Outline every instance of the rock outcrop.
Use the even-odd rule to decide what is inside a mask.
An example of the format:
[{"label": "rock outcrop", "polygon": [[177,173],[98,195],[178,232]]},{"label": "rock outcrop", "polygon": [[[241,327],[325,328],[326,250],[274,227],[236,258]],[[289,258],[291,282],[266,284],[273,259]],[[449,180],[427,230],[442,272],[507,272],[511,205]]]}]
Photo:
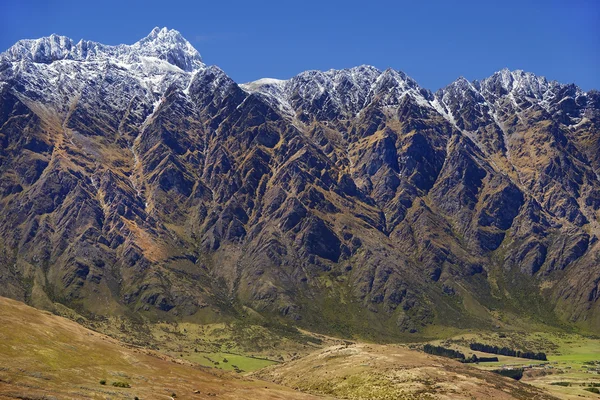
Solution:
[{"label": "rock outcrop", "polygon": [[243,316],[251,309],[264,315],[279,316],[313,329],[344,334],[394,335],[418,331],[428,324],[475,326],[498,324],[496,309],[549,323],[576,323],[588,329],[600,329],[600,249],[598,245],[600,197],[600,95],[522,72],[503,70],[478,83],[462,78],[433,94],[401,72],[364,66],[338,71],[308,71],[286,81],[266,79],[239,86],[217,67],[205,65],[196,50],[177,32],[157,29],[135,45],[108,46],[56,36],[19,42],[0,57],[0,294],[43,306],[51,299],[90,314],[139,313],[151,318],[173,318],[207,312]]}]

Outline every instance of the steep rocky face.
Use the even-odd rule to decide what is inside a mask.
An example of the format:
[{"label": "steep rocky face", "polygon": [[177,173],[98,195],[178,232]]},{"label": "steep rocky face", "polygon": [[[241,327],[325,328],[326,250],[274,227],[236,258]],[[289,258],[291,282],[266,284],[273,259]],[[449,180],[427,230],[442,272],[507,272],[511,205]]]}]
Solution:
[{"label": "steep rocky face", "polygon": [[434,94],[400,72],[364,66],[338,71],[308,71],[286,81],[266,79],[238,86],[220,68],[204,65],[197,51],[177,32],[157,29],[134,45],[108,46],[56,36],[18,43],[0,57],[0,293],[42,306],[52,299],[85,312],[102,314],[134,312],[154,319],[218,313],[239,317],[253,310],[266,315],[285,317],[307,327],[339,333],[388,336],[417,331],[431,323],[461,326],[498,324],[496,309],[553,323],[567,320],[595,330],[600,327],[598,222],[600,203],[600,95],[518,71],[503,70],[478,83],[460,79]]}]

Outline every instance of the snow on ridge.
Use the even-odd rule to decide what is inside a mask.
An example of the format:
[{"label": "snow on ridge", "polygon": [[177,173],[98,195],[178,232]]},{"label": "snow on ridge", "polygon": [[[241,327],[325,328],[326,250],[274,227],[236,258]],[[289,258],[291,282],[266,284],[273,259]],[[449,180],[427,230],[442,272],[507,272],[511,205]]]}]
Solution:
[{"label": "snow on ridge", "polygon": [[148,36],[131,45],[122,45],[110,46],[94,42],[82,40],[76,44],[68,37],[53,34],[48,37],[32,40],[21,40],[0,56],[0,62],[11,66],[0,71],[0,82],[16,79],[20,82],[19,95],[55,109],[59,115],[67,115],[70,103],[81,101],[98,104],[105,104],[116,110],[125,110],[135,105],[137,112],[141,113],[163,95],[167,89],[173,85],[184,88],[188,87],[195,73],[206,68],[198,52],[177,31],[173,30],[155,28]]},{"label": "snow on ridge", "polygon": [[263,78],[253,81],[238,85],[243,89],[248,92],[269,91],[263,87],[267,86],[281,86],[286,84],[287,80],[276,79],[272,78]]},{"label": "snow on ridge", "polygon": [[206,68],[199,53],[178,31],[165,28],[154,28],[149,35],[131,45],[122,44],[113,46],[85,40],[81,40],[77,43],[67,37],[54,34],[43,38],[22,40],[0,55],[0,62],[9,64],[11,68],[4,68],[0,75],[0,81],[6,81],[15,78],[21,82],[23,88],[22,95],[26,97],[32,95],[39,101],[62,110],[65,104],[70,104],[71,100],[83,96],[90,101],[103,101],[114,105],[117,109],[126,108],[133,97],[152,103],[174,84],[180,87],[187,87],[195,73]]},{"label": "snow on ridge", "polygon": [[284,80],[271,78],[263,78],[256,81],[254,81],[254,83],[263,85],[266,84],[281,84],[287,81]]},{"label": "snow on ridge", "polygon": [[574,84],[562,84],[554,80],[549,80],[545,77],[521,70],[511,70],[505,68],[480,81],[469,82],[465,77],[460,77],[445,87],[440,89],[435,93],[435,97],[449,101],[449,96],[462,103],[461,99],[465,100],[470,97],[474,97],[479,103],[483,103],[495,109],[501,106],[503,99],[507,99],[515,111],[519,111],[521,107],[529,108],[533,105],[539,106],[548,112],[553,113],[557,103],[566,98],[576,98],[587,94]]},{"label": "snow on ridge", "polygon": [[89,61],[96,61],[110,59],[126,64],[140,63],[140,57],[155,57],[178,67],[187,72],[191,72],[203,66],[202,58],[197,50],[175,30],[154,28],[148,36],[131,45],[120,44],[113,46],[85,40],[81,40],[77,43],[67,37],[54,34],[37,39],[27,39],[19,41],[0,56],[3,60],[11,62],[25,61],[48,64],[62,60]]},{"label": "snow on ridge", "polygon": [[[474,98],[477,102],[496,110],[501,98],[508,98],[517,110],[519,104],[536,103],[548,111],[564,98],[586,95],[574,85],[563,85],[521,70],[510,71],[506,68],[479,82],[471,82],[462,77],[434,94],[419,87],[418,83],[403,72],[389,68],[383,71],[369,65],[360,65],[353,68],[305,71],[287,80],[265,78],[239,85],[244,92],[260,94],[288,115],[300,110],[325,110],[330,115],[356,116],[373,101],[384,107],[396,107],[407,95],[420,106],[435,109],[448,119],[455,119],[449,106],[453,98],[461,108],[465,100]],[[212,69],[203,63],[199,52],[176,30],[156,27],[144,38],[131,45],[122,44],[114,46],[82,40],[77,43],[67,37],[54,34],[44,38],[22,40],[0,55],[0,62],[10,64],[12,68],[4,68],[0,75],[0,81],[19,75],[29,93],[42,93],[40,97],[48,103],[61,102],[57,96],[75,96],[83,91],[93,90],[86,85],[94,81],[111,80],[107,85],[118,85],[128,96],[127,85],[146,91],[142,96],[159,96],[172,84],[182,87],[185,95],[189,95],[194,77],[200,72]],[[211,84],[220,88],[212,88],[224,96],[228,81],[216,78]],[[114,102],[119,102],[118,93],[109,93]]]},{"label": "snow on ridge", "polygon": [[356,115],[372,101],[378,98],[383,106],[393,106],[398,104],[404,96],[409,95],[421,106],[432,107],[430,101],[433,97],[430,92],[421,89],[415,81],[403,72],[388,68],[385,72],[367,64],[354,67],[343,69],[331,69],[326,71],[314,70],[305,71],[287,80],[278,80],[266,78],[240,85],[243,90],[250,93],[260,93],[270,98],[280,106],[288,110],[308,107],[312,104],[324,104],[346,114]]}]

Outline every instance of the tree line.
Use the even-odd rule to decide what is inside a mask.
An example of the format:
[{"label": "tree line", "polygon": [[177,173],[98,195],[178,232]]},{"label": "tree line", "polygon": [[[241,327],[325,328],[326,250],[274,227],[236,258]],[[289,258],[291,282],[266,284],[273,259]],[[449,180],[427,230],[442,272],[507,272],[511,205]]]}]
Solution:
[{"label": "tree line", "polygon": [[446,348],[440,346],[436,346],[429,344],[425,344],[423,348],[424,352],[434,355],[463,360],[465,359],[465,355],[461,352]]},{"label": "tree line", "polygon": [[430,344],[426,344],[423,348],[424,352],[429,354],[451,358],[456,359],[463,363],[491,362],[497,362],[499,358],[495,357],[477,357],[475,354],[468,358],[461,352],[440,346],[435,346]]},{"label": "tree line", "polygon": [[501,347],[479,343],[470,343],[470,349],[475,351],[479,351],[487,353],[495,354],[508,356],[522,358],[547,361],[546,354],[542,352],[534,353],[536,352],[524,351],[516,350],[505,347]]}]

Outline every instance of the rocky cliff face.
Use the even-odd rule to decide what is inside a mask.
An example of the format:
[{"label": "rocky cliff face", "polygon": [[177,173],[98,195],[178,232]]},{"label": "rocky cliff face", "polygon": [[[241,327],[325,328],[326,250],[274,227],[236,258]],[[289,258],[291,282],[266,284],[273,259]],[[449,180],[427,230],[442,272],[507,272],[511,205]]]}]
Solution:
[{"label": "rocky cliff face", "polygon": [[108,46],[56,36],[19,42],[0,57],[0,293],[41,305],[54,300],[91,314],[138,313],[155,319],[217,312],[240,317],[252,312],[285,317],[303,326],[345,334],[372,332],[386,336],[418,331],[430,323],[460,326],[503,324],[502,315],[520,315],[551,323],[574,322],[591,329],[600,329],[600,248],[598,244],[600,197],[600,93],[554,82],[520,71],[503,70],[478,83],[461,78],[434,94],[401,72],[364,66],[338,71],[308,71],[286,81],[265,79],[239,86],[217,67],[205,65],[197,51],[177,32],[157,29],[134,45]]}]

